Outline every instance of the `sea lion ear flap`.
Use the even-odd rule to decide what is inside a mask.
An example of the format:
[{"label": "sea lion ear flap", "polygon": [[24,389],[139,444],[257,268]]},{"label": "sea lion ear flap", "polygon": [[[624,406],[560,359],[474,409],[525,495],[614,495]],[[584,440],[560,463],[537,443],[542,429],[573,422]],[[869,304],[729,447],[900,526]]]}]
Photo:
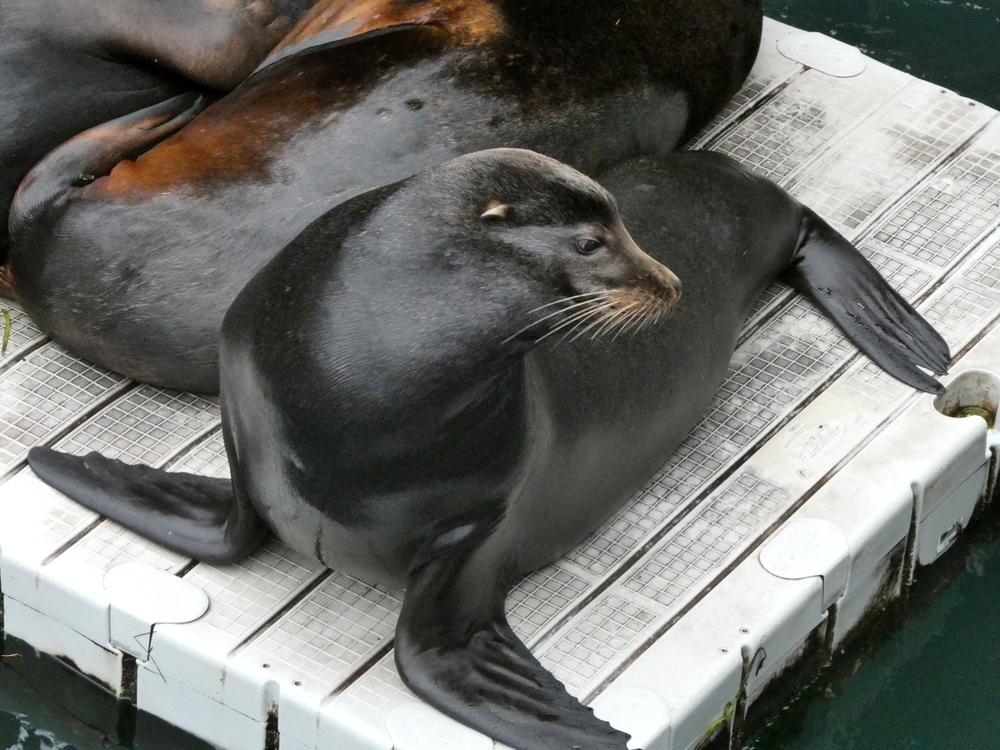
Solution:
[{"label": "sea lion ear flap", "polygon": [[502,219],[507,218],[513,208],[508,204],[497,201],[492,201],[480,216],[481,219]]}]

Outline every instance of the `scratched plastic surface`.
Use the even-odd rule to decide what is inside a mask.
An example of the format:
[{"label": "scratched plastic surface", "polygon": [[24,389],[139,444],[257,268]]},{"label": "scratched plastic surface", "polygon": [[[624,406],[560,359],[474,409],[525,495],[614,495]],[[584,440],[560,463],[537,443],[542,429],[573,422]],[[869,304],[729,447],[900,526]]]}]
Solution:
[{"label": "scratched plastic surface", "polygon": [[[16,537],[33,539],[50,574],[83,567],[100,573],[124,562],[141,561],[183,576],[209,593],[212,604],[201,620],[172,630],[180,641],[258,671],[262,692],[268,679],[301,688],[319,709],[350,714],[371,723],[374,736],[393,707],[412,700],[395,671],[390,646],[402,592],[383,590],[321,567],[273,540],[241,564],[220,568],[190,563],[40,487],[24,463],[32,445],[51,445],[76,453],[95,450],[128,460],[218,476],[227,475],[217,401],[139,385],[81,362],[46,340],[20,311],[4,302],[13,312],[13,336],[0,368],[0,548]],[[812,476],[793,486],[771,475],[755,452],[819,393],[829,390],[844,394],[869,412],[874,424],[895,414],[914,394],[873,367],[808,303],[775,284],[758,304],[743,331],[729,374],[704,418],[647,488],[569,556],[527,577],[509,596],[510,623],[547,667],[585,700],[601,690],[630,659],[656,637],[797,503]],[[957,353],[1000,318],[1000,124],[995,111],[873,62],[857,78],[833,78],[777,54],[772,41],[789,30],[773,24],[757,67],[741,94],[697,140],[695,146],[727,152],[786,187],[842,230],[939,329]],[[217,688],[192,681],[191,690],[221,696]],[[44,613],[72,626],[72,613]]]}]

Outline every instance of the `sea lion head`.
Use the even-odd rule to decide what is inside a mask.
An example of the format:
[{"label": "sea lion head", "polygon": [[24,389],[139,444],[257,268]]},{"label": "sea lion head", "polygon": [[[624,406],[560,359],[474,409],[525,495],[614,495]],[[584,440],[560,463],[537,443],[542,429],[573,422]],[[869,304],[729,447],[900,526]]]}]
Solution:
[{"label": "sea lion head", "polygon": [[527,150],[502,148],[477,152],[452,160],[433,171],[423,196],[434,204],[436,213],[466,237],[467,252],[478,253],[482,264],[497,266],[489,278],[508,298],[520,301],[510,312],[518,316],[515,337],[532,342],[554,333],[598,335],[636,329],[660,319],[680,298],[681,282],[670,270],[641,250],[625,228],[612,195],[596,182],[563,163]]}]

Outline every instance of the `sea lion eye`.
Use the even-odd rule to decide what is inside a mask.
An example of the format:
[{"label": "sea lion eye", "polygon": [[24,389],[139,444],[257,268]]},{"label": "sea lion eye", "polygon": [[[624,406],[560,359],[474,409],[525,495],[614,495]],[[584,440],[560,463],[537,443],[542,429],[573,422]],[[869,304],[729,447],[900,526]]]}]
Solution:
[{"label": "sea lion eye", "polygon": [[592,254],[602,247],[603,243],[596,239],[590,238],[582,238],[576,240],[575,245],[578,252],[583,255],[588,255]]}]

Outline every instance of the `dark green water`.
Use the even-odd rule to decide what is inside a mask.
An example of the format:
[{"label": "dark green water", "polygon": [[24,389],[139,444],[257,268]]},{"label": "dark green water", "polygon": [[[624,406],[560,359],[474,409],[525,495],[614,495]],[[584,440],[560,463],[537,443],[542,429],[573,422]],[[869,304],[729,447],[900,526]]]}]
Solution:
[{"label": "dark green water", "polygon": [[[1000,541],[979,542],[953,553],[947,580],[923,581],[912,601],[905,624],[887,635],[884,643],[865,660],[839,665],[834,678],[814,696],[787,707],[785,719],[751,742],[755,750],[1000,750]],[[856,46],[881,61],[1000,109],[1000,0],[969,2],[940,0],[766,0],[767,14],[797,27],[827,33]],[[34,691],[0,658],[0,750],[44,750],[52,747],[88,750],[121,747],[59,708],[63,704],[48,686]],[[152,732],[150,745],[178,746]]]}]

